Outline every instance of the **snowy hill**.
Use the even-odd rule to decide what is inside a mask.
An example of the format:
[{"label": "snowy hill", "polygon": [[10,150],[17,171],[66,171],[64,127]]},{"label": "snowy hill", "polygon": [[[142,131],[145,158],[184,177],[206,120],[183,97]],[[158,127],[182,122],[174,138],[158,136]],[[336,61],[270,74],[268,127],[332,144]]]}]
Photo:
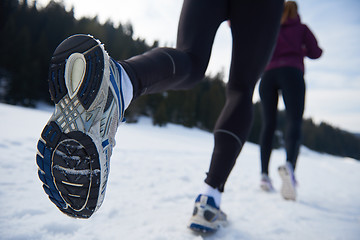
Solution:
[{"label": "snowy hill", "polygon": [[[257,145],[246,144],[228,181],[222,201],[222,208],[228,215],[231,224],[214,235],[205,237],[194,234],[185,227],[193,209],[193,202],[200,188],[209,164],[213,141],[211,134],[195,129],[190,129],[174,125],[160,128],[152,126],[150,119],[142,119],[138,124],[125,124],[120,127],[116,137],[117,143],[112,159],[110,176],[105,201],[99,211],[91,218],[87,220],[72,219],[61,213],[48,199],[42,189],[41,183],[37,176],[37,167],[35,162],[36,144],[41,131],[51,114],[49,110],[29,109],[0,104],[0,239],[7,240],[90,239],[108,240],[121,239],[168,239],[172,240],[201,239],[267,239],[342,239],[351,240],[360,239],[360,162],[316,153],[302,147],[296,174],[299,182],[298,202],[283,201],[279,193],[264,193],[259,189],[260,169],[259,150]],[[279,189],[280,179],[277,173],[277,166],[283,163],[285,155],[283,150],[273,151],[270,173],[275,187]]]}]

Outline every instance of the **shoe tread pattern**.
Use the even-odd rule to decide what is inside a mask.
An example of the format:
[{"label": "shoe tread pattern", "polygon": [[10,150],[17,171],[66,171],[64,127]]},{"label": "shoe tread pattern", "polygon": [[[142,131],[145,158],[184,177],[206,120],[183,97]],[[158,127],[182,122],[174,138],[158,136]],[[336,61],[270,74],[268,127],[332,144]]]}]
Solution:
[{"label": "shoe tread pattern", "polygon": [[42,133],[42,138],[38,143],[37,164],[39,168],[38,172],[40,180],[44,183],[43,187],[52,202],[63,212],[71,217],[82,218],[89,218],[95,210],[97,202],[100,184],[100,172],[99,157],[94,144],[89,136],[79,131],[71,132],[67,134],[62,133],[60,129],[55,122],[51,122],[44,129]]},{"label": "shoe tread pattern", "polygon": [[[97,206],[100,184],[100,169],[99,156],[95,145],[90,137],[83,132],[75,129],[70,131],[62,129],[55,121],[50,121],[44,128],[37,146],[38,152],[36,159],[39,169],[38,174],[40,179],[43,183],[43,188],[50,199],[61,211],[70,216],[78,218],[89,218],[94,212]],[[79,34],[70,37],[66,39],[56,48],[50,62],[49,73],[49,89],[52,99],[57,106],[62,99],[68,98],[64,75],[65,71],[66,59],[73,53],[78,52],[84,54],[86,62],[86,71],[81,85],[77,94],[77,98],[85,110],[88,110],[95,99],[102,83],[104,71],[104,51],[99,42],[90,36]]]},{"label": "shoe tread pattern", "polygon": [[86,72],[84,78],[77,95],[84,108],[87,110],[95,99],[101,85],[104,72],[104,57],[103,50],[100,45],[101,44],[89,35],[74,35],[65,40],[56,48],[50,61],[49,74],[48,78],[49,80],[49,88],[52,99],[56,105],[67,93],[64,76],[66,60],[71,54],[76,52],[83,53],[86,60]]}]

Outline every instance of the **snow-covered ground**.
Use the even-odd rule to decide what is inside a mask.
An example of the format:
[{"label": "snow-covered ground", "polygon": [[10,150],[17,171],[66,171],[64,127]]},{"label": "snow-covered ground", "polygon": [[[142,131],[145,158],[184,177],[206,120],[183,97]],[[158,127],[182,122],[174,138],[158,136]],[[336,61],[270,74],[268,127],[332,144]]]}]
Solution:
[{"label": "snow-covered ground", "polygon": [[[111,169],[106,197],[102,207],[88,220],[72,219],[61,213],[48,199],[37,176],[37,167],[35,161],[37,139],[51,113],[48,109],[30,109],[0,104],[0,239],[6,240],[81,239],[93,240],[136,239],[182,240],[191,239],[278,239],[342,239],[351,240],[360,239],[360,162],[350,159],[340,158],[318,153],[302,148],[296,173],[299,182],[298,201],[294,202],[283,200],[278,192],[269,194],[261,191],[259,187],[260,171],[259,150],[257,145],[247,143],[244,148],[228,181],[222,201],[222,208],[228,215],[230,224],[213,235],[204,237],[193,233],[185,227],[193,209],[193,202],[201,186],[209,164],[213,143],[212,134],[171,124],[161,128],[152,126],[151,120],[145,118],[136,124],[125,124],[120,127],[116,137],[117,143],[111,162]],[[284,150],[273,151],[270,173],[276,188],[280,188],[280,179],[277,173],[277,167],[284,162]]]}]

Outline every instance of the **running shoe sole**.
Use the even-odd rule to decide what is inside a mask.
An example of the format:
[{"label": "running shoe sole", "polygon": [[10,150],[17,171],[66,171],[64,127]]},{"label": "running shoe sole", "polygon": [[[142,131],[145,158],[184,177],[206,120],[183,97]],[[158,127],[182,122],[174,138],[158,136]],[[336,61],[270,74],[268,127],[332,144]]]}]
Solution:
[{"label": "running shoe sole", "polygon": [[191,217],[189,224],[188,225],[188,226],[192,231],[200,233],[213,233],[215,232],[222,227],[226,227],[228,223],[227,222],[226,220],[216,220],[213,222],[209,222],[207,221],[202,217],[198,215]]},{"label": "running shoe sole", "polygon": [[43,183],[43,188],[50,199],[63,213],[76,218],[89,218],[97,209],[101,205],[106,185],[108,168],[104,170],[106,163],[101,162],[102,157],[100,134],[100,120],[104,106],[100,102],[106,102],[109,86],[108,80],[109,72],[109,57],[100,42],[89,35],[74,35],[63,41],[56,49],[50,61],[49,74],[49,89],[52,99],[55,104],[55,111],[44,128],[37,146],[38,152],[36,158],[37,164],[39,168],[38,173],[39,177]]},{"label": "running shoe sole", "polygon": [[196,221],[196,219],[192,219],[191,222],[188,227],[193,231],[195,232],[202,233],[213,233],[217,231],[221,226],[220,225],[206,226],[201,222],[200,221]]},{"label": "running shoe sole", "polygon": [[292,181],[292,177],[289,172],[287,168],[284,166],[280,166],[278,169],[279,174],[282,180],[281,194],[285,200],[291,200],[295,201],[296,199],[296,188],[293,183]]}]

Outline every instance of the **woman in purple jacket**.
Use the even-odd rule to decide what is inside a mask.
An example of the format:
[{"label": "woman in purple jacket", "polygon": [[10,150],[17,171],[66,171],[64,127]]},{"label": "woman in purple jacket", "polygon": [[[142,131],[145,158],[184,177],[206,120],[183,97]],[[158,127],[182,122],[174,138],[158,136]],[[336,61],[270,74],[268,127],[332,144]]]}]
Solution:
[{"label": "woman in purple jacket", "polygon": [[283,181],[281,193],[284,198],[294,200],[296,199],[296,181],[294,175],[294,171],[300,147],[302,118],[304,109],[305,94],[304,69],[304,65],[303,60],[305,56],[314,59],[319,58],[322,53],[313,34],[306,25],[301,23],[297,10],[297,4],[293,1],[289,1],[285,3],[277,44],[270,62],[266,68],[261,80],[259,89],[262,107],[263,119],[263,126],[260,140],[262,176],[261,181],[261,188],[266,191],[272,191],[273,189],[268,173],[269,162],[272,149],[272,141],[276,127],[277,113],[277,108],[279,92],[282,94],[286,110],[287,124],[286,126],[285,145],[287,157],[285,165],[279,167],[279,173]]}]

